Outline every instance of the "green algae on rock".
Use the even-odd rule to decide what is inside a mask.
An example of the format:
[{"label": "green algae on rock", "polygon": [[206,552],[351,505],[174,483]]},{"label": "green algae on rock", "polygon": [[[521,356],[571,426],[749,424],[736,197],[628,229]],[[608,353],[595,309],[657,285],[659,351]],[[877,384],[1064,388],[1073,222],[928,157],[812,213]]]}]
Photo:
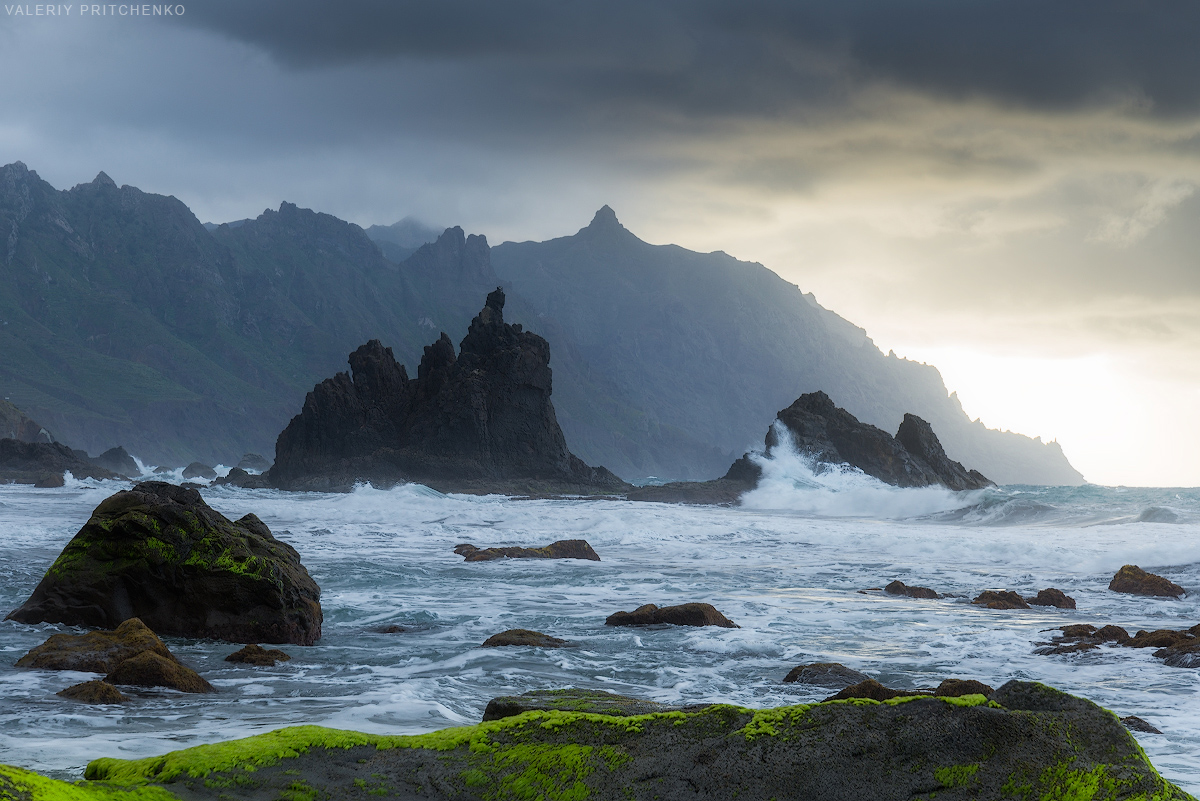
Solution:
[{"label": "green algae on rock", "polygon": [[209,507],[196,490],[159,482],[145,482],[105,499],[52,565],[30,598],[7,618],[26,623],[52,622],[112,629],[131,617],[137,617],[158,634],[252,642],[311,644],[321,635],[320,591],[292,547],[275,539],[267,527],[251,513],[234,523]]},{"label": "green algae on rock", "polygon": [[[939,801],[980,798],[1069,799],[1076,801],[1189,801],[1191,797],[1159,776],[1129,733],[1112,714],[1087,701],[1035,683],[1009,682],[987,698],[975,694],[956,698],[900,697],[882,703],[864,698],[759,711],[717,704],[698,711],[618,717],[580,712],[530,712],[500,720],[416,736],[371,735],[304,726],[134,761],[103,759],[90,763],[86,776],[106,788],[159,786],[188,799],[273,799],[291,797],[348,798],[372,795],[405,799],[541,799],[557,801],[706,798],[763,801],[792,798],[898,801],[936,796]],[[55,798],[33,794],[30,801]]]}]

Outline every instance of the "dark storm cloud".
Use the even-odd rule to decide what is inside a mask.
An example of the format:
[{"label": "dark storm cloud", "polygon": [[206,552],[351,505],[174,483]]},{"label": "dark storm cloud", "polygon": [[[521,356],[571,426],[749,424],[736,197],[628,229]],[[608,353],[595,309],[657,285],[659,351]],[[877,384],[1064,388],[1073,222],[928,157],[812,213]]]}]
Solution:
[{"label": "dark storm cloud", "polygon": [[189,8],[188,21],[263,48],[285,64],[308,67],[400,58],[474,63],[481,70],[513,71],[512,94],[544,92],[656,102],[682,114],[778,113],[798,104],[836,99],[848,85],[880,81],[952,98],[981,97],[1038,108],[1066,108],[1118,102],[1148,105],[1156,114],[1188,113],[1200,109],[1200,47],[1200,4],[1186,0],[1147,2],[1143,0],[846,0],[818,4],[781,0],[644,0],[640,1],[482,0],[353,0],[334,5],[320,0],[216,0]]}]

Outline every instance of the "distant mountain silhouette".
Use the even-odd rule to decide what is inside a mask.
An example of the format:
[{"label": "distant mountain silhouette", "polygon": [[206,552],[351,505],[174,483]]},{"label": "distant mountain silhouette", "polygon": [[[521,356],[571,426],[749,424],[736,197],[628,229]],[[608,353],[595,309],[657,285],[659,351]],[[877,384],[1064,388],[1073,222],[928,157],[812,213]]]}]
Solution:
[{"label": "distant mountain silhouette", "polygon": [[403,363],[418,364],[425,345],[443,331],[458,341],[489,290],[506,283],[506,317],[547,339],[554,353],[555,407],[569,448],[590,464],[604,464],[623,477],[706,478],[722,474],[732,459],[761,438],[776,411],[803,392],[825,389],[858,418],[891,431],[910,410],[933,424],[951,458],[971,464],[999,482],[1075,483],[1080,480],[1055,445],[988,429],[967,419],[934,368],[882,355],[862,332],[762,266],[725,256],[647,245],[623,228],[607,206],[576,236],[488,248],[485,238],[452,227],[398,262],[388,257],[362,228],[286,202],[254,219],[207,228],[177,199],[120,186],[102,172],[92,182],[59,192],[19,162],[0,168],[0,392],[70,445],[96,454],[117,445],[153,463],[234,462],[246,450],[270,454],[277,436],[315,383],[343,369],[347,352],[377,338]]}]

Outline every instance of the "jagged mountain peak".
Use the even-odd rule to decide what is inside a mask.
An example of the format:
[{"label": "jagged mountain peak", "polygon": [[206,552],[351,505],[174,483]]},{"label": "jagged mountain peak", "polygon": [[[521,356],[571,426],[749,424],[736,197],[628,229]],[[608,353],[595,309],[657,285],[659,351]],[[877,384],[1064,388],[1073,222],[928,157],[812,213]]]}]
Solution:
[{"label": "jagged mountain peak", "polygon": [[117,184],[104,171],[100,171],[91,183],[97,186],[108,186],[116,188]]},{"label": "jagged mountain peak", "polygon": [[610,206],[604,204],[596,213],[588,226],[580,230],[580,234],[608,236],[619,235],[634,236],[619,221],[615,212]]}]

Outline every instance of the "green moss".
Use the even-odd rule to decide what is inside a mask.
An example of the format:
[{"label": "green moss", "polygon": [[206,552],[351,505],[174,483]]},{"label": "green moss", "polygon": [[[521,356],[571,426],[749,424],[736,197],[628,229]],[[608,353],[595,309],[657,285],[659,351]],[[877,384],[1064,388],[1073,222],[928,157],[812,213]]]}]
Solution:
[{"label": "green moss", "polygon": [[751,721],[736,733],[744,735],[747,740],[753,740],[761,736],[779,736],[781,727],[793,725],[806,715],[813,705],[805,705],[800,705],[755,711]]},{"label": "green moss", "polygon": [[979,764],[969,764],[937,768],[934,772],[934,777],[942,786],[950,788],[967,786],[973,780],[980,766]]},{"label": "green moss", "polygon": [[593,746],[565,745],[520,744],[505,748],[492,757],[491,770],[499,774],[496,792],[488,794],[493,798],[510,798],[522,801],[582,801],[588,797],[589,790],[582,780],[594,771],[591,759]]},{"label": "green moss", "polygon": [[281,801],[316,801],[318,794],[316,789],[301,780],[294,782],[285,790],[281,792],[280,797]]},{"label": "green moss", "polygon": [[47,778],[23,769],[0,765],[0,801],[24,801],[29,798],[35,801],[178,801],[177,797],[164,789],[156,787],[115,787],[107,784],[88,782],[73,783]]}]

